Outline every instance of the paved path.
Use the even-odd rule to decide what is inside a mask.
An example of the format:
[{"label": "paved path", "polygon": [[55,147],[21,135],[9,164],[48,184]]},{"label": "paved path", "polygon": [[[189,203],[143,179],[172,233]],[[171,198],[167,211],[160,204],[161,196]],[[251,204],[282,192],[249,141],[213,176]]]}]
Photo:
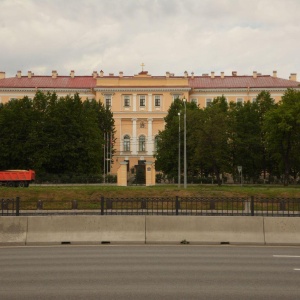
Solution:
[{"label": "paved path", "polygon": [[106,299],[143,299],[162,299],[166,300],[187,299],[296,299],[300,299],[300,247],[267,247],[225,246],[195,246],[191,245],[165,246],[148,245],[136,246],[115,246],[111,245],[91,246],[81,246],[64,245],[55,247],[0,247],[0,299]]}]

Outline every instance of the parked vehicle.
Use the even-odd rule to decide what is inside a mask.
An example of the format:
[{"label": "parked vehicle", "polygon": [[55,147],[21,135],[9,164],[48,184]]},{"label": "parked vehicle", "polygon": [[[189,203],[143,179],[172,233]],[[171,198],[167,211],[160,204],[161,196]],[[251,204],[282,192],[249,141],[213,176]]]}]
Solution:
[{"label": "parked vehicle", "polygon": [[0,171],[0,186],[17,187],[28,187],[30,183],[34,181],[35,179],[35,171],[31,170],[3,170],[5,171]]}]

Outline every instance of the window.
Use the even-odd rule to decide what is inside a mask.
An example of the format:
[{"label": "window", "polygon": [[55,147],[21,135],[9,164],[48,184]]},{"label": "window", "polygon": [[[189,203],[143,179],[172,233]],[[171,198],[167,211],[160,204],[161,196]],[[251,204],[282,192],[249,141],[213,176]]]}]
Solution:
[{"label": "window", "polygon": [[124,98],[124,105],[125,107],[129,107],[130,105],[130,96],[129,95],[125,95]]},{"label": "window", "polygon": [[18,98],[10,98],[9,101],[14,101],[18,100]]},{"label": "window", "polygon": [[160,107],[161,103],[161,99],[159,95],[156,95],[155,98],[155,107]]},{"label": "window", "polygon": [[256,102],[257,100],[257,98],[252,98],[252,103]]},{"label": "window", "polygon": [[159,136],[155,136],[154,145],[154,150],[157,151],[158,151],[158,148]]},{"label": "window", "polygon": [[173,103],[174,101],[174,100],[179,99],[180,99],[180,96],[182,95],[178,94],[173,94]]},{"label": "window", "polygon": [[141,135],[139,138],[139,151],[140,151],[144,152],[146,149],[146,140],[144,135]]},{"label": "window", "polygon": [[198,99],[194,98],[193,99],[192,97],[191,102],[196,104],[197,106],[198,104]]},{"label": "window", "polygon": [[107,107],[111,107],[111,95],[105,95],[105,106]]},{"label": "window", "polygon": [[140,98],[140,107],[145,107],[146,103],[145,95],[141,95]]},{"label": "window", "polygon": [[244,100],[243,98],[237,98],[236,103],[240,103],[243,104]]},{"label": "window", "polygon": [[123,148],[124,152],[129,152],[130,150],[130,139],[129,135],[125,135],[123,141]]},{"label": "window", "polygon": [[207,98],[206,101],[206,107],[210,107],[208,106],[212,105],[212,99],[211,98]]}]

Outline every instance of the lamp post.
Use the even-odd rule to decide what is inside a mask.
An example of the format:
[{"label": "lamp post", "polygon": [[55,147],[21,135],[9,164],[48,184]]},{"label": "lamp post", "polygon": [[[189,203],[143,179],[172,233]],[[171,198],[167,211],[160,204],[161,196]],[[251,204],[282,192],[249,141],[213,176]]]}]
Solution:
[{"label": "lamp post", "polygon": [[181,143],[180,126],[180,112],[178,112],[179,120],[179,132],[178,137],[179,141],[178,154],[178,188],[180,188],[181,180],[181,163],[180,161],[181,157],[180,153]]},{"label": "lamp post", "polygon": [[187,161],[186,144],[186,100],[187,99],[183,98],[184,106],[184,187],[186,190],[187,186]]}]

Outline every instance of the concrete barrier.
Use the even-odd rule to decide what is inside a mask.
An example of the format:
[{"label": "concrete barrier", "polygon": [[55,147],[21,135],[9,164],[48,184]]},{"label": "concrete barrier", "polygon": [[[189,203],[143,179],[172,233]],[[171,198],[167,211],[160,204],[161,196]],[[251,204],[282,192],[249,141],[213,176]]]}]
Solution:
[{"label": "concrete barrier", "polygon": [[287,245],[300,245],[300,218],[296,217],[265,217],[264,220],[265,242],[269,245],[274,245],[278,244]]},{"label": "concrete barrier", "polygon": [[222,243],[239,244],[264,244],[263,221],[263,217],[221,217],[177,216],[146,216],[146,243],[178,243],[185,241],[195,244],[218,244]]},{"label": "concrete barrier", "polygon": [[20,217],[6,216],[2,217],[1,215],[0,220],[0,245],[26,245],[27,227],[27,217]]},{"label": "concrete barrier", "polygon": [[54,216],[42,217],[28,217],[28,225],[27,244],[45,244],[43,243],[54,244],[68,243],[77,244],[90,244],[113,243],[145,243],[145,217],[141,216]]},{"label": "concrete barrier", "polygon": [[184,240],[193,244],[217,244],[224,243],[237,244],[300,245],[300,218],[286,217],[231,217],[167,216],[58,216],[14,217],[0,217],[0,245],[53,244],[69,243],[74,244],[128,243],[146,243],[150,244],[161,243],[173,243],[178,244]]}]

